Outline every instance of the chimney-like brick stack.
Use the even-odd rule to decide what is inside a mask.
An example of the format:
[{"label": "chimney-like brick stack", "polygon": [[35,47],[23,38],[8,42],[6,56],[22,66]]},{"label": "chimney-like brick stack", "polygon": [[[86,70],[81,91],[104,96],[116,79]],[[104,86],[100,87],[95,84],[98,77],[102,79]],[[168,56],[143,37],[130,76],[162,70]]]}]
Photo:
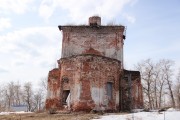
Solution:
[{"label": "chimney-like brick stack", "polygon": [[97,16],[91,16],[93,17],[89,17],[89,25],[92,26],[100,26],[101,24],[101,17]]}]

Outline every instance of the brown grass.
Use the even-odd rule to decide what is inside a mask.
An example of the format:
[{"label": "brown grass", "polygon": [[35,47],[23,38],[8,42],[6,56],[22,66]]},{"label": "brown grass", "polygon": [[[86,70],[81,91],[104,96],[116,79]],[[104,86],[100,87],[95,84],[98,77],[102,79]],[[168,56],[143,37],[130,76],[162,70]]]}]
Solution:
[{"label": "brown grass", "polygon": [[16,114],[4,115],[0,115],[0,120],[89,120],[94,118],[98,118],[99,116],[98,114],[94,114],[80,113],[74,113],[64,114],[60,113],[56,114],[40,113],[30,113],[28,114]]}]

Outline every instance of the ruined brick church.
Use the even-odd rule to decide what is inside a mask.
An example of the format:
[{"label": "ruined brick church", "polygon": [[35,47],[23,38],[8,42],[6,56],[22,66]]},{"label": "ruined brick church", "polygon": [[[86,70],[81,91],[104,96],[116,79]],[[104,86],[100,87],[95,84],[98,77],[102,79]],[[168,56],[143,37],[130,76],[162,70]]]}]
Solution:
[{"label": "ruined brick church", "polygon": [[140,71],[129,71],[124,69],[123,64],[123,48],[125,37],[125,27],[121,25],[106,25],[108,26],[101,25],[101,18],[97,16],[89,17],[89,24],[76,26],[71,25],[63,26],[58,26],[63,35],[62,44],[62,52],[61,57],[58,61],[58,68],[54,68],[53,70],[49,71],[48,80],[48,90],[46,102],[46,109],[57,109],[62,110],[83,111],[100,110],[107,111],[109,110],[114,111],[125,111],[139,108],[143,108],[142,85],[141,86]]}]

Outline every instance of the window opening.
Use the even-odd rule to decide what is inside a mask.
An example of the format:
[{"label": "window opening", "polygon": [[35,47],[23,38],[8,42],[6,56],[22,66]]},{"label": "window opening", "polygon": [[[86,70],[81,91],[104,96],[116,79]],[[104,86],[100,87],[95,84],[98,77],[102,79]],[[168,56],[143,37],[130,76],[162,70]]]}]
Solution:
[{"label": "window opening", "polygon": [[110,101],[112,98],[112,92],[113,88],[112,90],[113,84],[112,82],[107,82],[107,95]]}]

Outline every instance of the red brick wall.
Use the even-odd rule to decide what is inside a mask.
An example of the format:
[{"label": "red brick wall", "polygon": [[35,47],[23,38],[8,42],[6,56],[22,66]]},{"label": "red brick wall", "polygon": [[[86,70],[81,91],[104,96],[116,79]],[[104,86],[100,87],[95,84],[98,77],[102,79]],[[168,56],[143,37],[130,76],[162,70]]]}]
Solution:
[{"label": "red brick wall", "polygon": [[[63,85],[57,89],[49,89],[51,94],[52,93],[53,93],[60,90],[60,92],[55,98],[60,100],[62,93],[63,89],[69,89],[70,90],[71,98],[71,109],[74,111],[79,111],[83,110],[85,111],[89,111],[93,109],[100,110],[116,110],[119,106],[119,83],[120,67],[120,62],[116,60],[100,56],[92,55],[81,55],[79,56],[75,56],[67,58],[60,59],[58,62],[59,62],[61,74],[60,72],[60,81],[59,85]],[[112,100],[108,100],[106,93],[107,90],[106,87],[107,82],[112,82],[113,86],[113,98]],[[65,76],[68,78],[69,82],[65,84],[63,82],[61,78]],[[63,107],[61,102],[59,101],[61,107]],[[52,84],[52,82],[49,82],[49,84]],[[52,85],[48,86],[51,88]]]},{"label": "red brick wall", "polygon": [[[58,60],[59,68],[53,70],[49,72],[48,83],[48,93],[46,103],[46,109],[54,108],[61,109],[65,108],[63,101],[63,90],[70,90],[70,106],[66,105],[74,111],[89,111],[93,109],[98,110],[118,110],[119,107],[123,108],[122,104],[119,105],[119,103],[126,103],[123,98],[127,99],[126,90],[123,84],[126,85],[128,81],[121,81],[121,88],[120,85],[120,81],[123,74],[123,46],[124,42],[123,39],[123,35],[125,27],[120,25],[121,26],[101,26],[101,17],[93,17],[89,22],[94,24],[88,26],[84,25],[78,26],[59,26],[59,29],[62,30],[63,35],[62,50],[62,59]],[[139,81],[133,79],[135,84],[131,87],[133,91],[132,96],[134,100],[134,106],[143,104],[142,99],[142,88],[139,77]],[[112,99],[108,96],[107,91],[107,85],[108,81],[111,87],[112,84]],[[137,91],[138,91],[138,95],[136,96]],[[120,93],[121,95],[121,102],[120,99]],[[124,108],[129,106],[126,105]],[[97,25],[94,23],[98,23]]]},{"label": "red brick wall", "polygon": [[72,55],[91,54],[100,55],[111,58],[116,59],[122,62],[123,62],[123,38],[124,26],[101,26],[97,27],[85,26],[62,26],[63,37],[62,50],[62,58],[67,57],[74,56]]},{"label": "red brick wall", "polygon": [[60,81],[60,77],[61,73],[60,75],[60,70],[56,68],[57,69],[54,69],[50,71],[49,70],[48,81],[48,90],[46,102],[46,109],[55,108],[60,108],[60,105],[61,107],[59,100],[60,102],[59,92],[60,94],[60,87],[61,83]]}]

